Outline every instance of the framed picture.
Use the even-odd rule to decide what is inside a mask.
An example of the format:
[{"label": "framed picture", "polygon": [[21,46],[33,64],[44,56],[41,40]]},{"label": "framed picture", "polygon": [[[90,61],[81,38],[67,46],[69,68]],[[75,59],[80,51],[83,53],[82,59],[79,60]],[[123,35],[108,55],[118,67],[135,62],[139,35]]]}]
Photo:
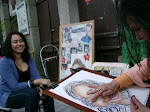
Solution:
[{"label": "framed picture", "polygon": [[28,21],[26,7],[25,1],[21,2],[19,5],[18,4],[16,8],[17,12],[17,17],[18,27],[18,31],[24,34],[24,35],[29,34]]},{"label": "framed picture", "polygon": [[65,78],[71,74],[71,70],[80,67],[84,67],[90,69],[92,65],[94,62],[94,45],[95,41],[94,32],[94,20],[89,20],[91,21],[88,21],[77,23],[66,25],[60,26],[59,37],[59,54],[61,54],[59,57],[59,80],[61,80]]},{"label": "framed picture", "polygon": [[9,9],[10,15],[12,17],[16,15],[16,0],[10,0],[8,1],[9,5]]}]

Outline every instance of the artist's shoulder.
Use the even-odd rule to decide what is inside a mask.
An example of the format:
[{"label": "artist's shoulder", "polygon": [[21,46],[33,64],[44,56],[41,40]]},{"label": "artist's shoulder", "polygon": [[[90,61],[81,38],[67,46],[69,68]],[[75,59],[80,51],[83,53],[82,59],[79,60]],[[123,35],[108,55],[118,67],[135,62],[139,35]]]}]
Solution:
[{"label": "artist's shoulder", "polygon": [[139,63],[147,63],[148,59],[149,58],[145,58]]},{"label": "artist's shoulder", "polygon": [[148,58],[146,58],[142,60],[138,65],[140,65],[142,67],[147,68],[148,66],[147,67],[148,63],[147,65],[148,61]]}]

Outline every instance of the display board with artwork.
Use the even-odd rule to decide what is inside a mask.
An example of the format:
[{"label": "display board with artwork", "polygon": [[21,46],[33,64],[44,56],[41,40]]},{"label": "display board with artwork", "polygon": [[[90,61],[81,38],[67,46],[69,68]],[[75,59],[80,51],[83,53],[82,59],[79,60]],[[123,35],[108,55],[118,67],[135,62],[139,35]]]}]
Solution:
[{"label": "display board with artwork", "polygon": [[97,71],[107,74],[117,77],[119,76],[127,70],[129,69],[129,64],[124,63],[110,62],[94,62],[92,65],[91,70]]},{"label": "display board with artwork", "polygon": [[79,67],[91,68],[92,64],[94,61],[94,44],[95,40],[94,33],[94,20],[90,20],[92,21],[88,21],[72,24],[60,26],[59,37],[59,50],[60,54],[59,59],[59,80],[61,80],[65,78],[69,75],[71,74],[70,68],[71,69],[75,69]]}]

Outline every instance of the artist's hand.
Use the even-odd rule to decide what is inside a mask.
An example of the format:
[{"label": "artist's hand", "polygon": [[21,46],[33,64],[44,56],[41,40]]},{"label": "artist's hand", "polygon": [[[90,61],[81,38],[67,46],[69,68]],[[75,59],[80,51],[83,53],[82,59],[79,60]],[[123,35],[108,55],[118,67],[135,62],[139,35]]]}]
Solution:
[{"label": "artist's hand", "polygon": [[145,106],[138,101],[135,97],[136,96],[132,96],[130,102],[130,108],[131,112],[150,112],[150,108],[149,108],[146,106]]},{"label": "artist's hand", "polygon": [[92,98],[91,99],[92,101],[96,101],[98,97],[102,95],[103,96],[107,96],[111,95],[117,91],[119,87],[119,83],[114,80],[109,83],[98,86],[96,86],[90,85],[89,87],[94,89],[90,91],[86,94],[90,95],[88,94],[93,94]]},{"label": "artist's hand", "polygon": [[45,85],[49,87],[50,87],[51,83],[49,79],[41,79],[43,78],[34,80],[34,82],[33,82],[35,86],[40,85]]}]

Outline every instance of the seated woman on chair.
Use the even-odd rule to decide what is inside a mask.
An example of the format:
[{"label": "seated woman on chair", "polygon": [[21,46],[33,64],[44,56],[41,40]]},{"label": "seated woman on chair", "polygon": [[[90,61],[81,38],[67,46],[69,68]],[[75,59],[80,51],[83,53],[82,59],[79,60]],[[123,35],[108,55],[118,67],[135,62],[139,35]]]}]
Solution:
[{"label": "seated woman on chair", "polygon": [[22,33],[18,32],[11,32],[7,37],[4,44],[3,48],[2,53],[3,58],[0,61],[0,73],[2,77],[0,81],[0,106],[2,107],[13,108],[15,109],[25,107],[25,112],[37,112],[39,107],[39,101],[42,99],[43,103],[43,108],[45,112],[55,112],[54,107],[54,102],[53,98],[47,96],[44,98],[41,98],[39,92],[36,87],[40,85],[41,86],[45,85],[49,87],[51,83],[49,79],[43,79],[40,75],[32,58],[28,51],[29,47],[26,40],[24,35]]}]

